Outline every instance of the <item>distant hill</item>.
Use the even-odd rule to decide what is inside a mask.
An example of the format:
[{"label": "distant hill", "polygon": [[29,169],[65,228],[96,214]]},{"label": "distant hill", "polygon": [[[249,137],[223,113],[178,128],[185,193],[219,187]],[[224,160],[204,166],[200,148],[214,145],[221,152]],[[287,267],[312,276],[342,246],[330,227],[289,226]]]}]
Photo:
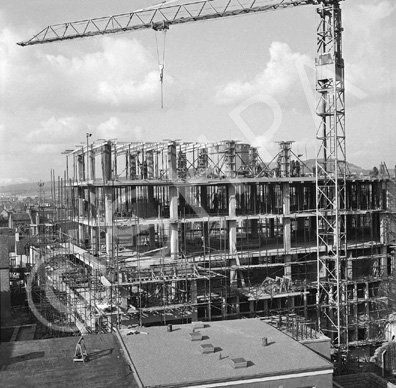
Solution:
[{"label": "distant hill", "polygon": [[[360,175],[361,173],[364,175],[369,175],[371,170],[372,169],[364,169],[352,163],[347,162],[347,165],[349,169],[350,174],[355,174]],[[306,165],[306,166],[310,168],[313,166],[315,166],[316,160],[314,159],[309,159],[305,161],[303,161]],[[391,175],[393,172],[393,171],[389,171]],[[379,166],[376,167],[379,168]]]},{"label": "distant hill", "polygon": [[[0,184],[0,193],[7,193],[16,196],[29,196],[33,197],[38,196],[39,187],[37,182],[25,182],[23,183],[18,183],[8,184],[4,185]],[[45,197],[49,197],[51,189],[51,182],[41,182],[44,183],[43,189],[45,193]]]},{"label": "distant hill", "polygon": [[[29,196],[33,197],[38,196],[38,182],[25,182],[21,183],[5,184],[0,182],[0,193],[8,193],[12,195],[18,196],[20,195],[25,196]],[[350,174],[355,174],[360,175],[361,173],[364,175],[369,175],[371,170],[369,169],[364,169],[358,166],[351,163],[347,163],[349,168]],[[44,182],[44,187],[45,197],[49,197],[51,190],[51,182]],[[309,159],[302,162],[309,168],[315,165],[315,159]],[[395,177],[395,170],[388,168],[391,177]],[[271,163],[271,167],[275,167],[275,163]],[[379,166],[376,167],[379,168]]]}]

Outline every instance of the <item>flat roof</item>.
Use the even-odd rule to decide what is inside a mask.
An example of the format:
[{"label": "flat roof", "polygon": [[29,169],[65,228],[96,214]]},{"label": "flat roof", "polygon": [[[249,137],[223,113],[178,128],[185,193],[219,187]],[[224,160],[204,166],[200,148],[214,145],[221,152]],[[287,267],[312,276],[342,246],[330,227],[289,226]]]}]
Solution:
[{"label": "flat roof", "polygon": [[84,335],[84,340],[88,354],[88,362],[73,362],[76,345],[80,337],[70,337],[1,343],[0,350],[1,387],[32,387],[55,388],[64,387],[105,388],[111,387],[124,388],[132,388],[137,386],[126,360],[120,350],[120,345],[113,334]]},{"label": "flat roof", "polygon": [[[197,385],[248,379],[312,372],[332,373],[334,367],[331,363],[300,343],[261,320],[256,318],[250,319],[222,321],[205,323],[205,328],[196,328],[195,332],[199,331],[202,335],[202,340],[192,340],[191,334],[196,325],[192,324],[180,325],[173,325],[173,330],[169,333],[166,326],[137,328],[138,334],[127,335],[130,329],[121,329],[121,335],[130,355],[138,376],[144,387],[157,387]],[[247,363],[247,367],[234,369],[230,360],[243,358]],[[213,345],[214,353],[202,353],[201,345]],[[263,336],[267,338],[267,346],[262,345]]]}]

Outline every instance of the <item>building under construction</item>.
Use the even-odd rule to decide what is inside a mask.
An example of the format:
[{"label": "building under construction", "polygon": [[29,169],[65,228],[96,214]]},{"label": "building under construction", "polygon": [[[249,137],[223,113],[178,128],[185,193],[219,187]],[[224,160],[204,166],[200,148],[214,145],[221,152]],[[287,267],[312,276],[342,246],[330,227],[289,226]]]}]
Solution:
[{"label": "building under construction", "polygon": [[392,298],[395,186],[384,165],[371,176],[349,174],[346,160],[345,94],[341,7],[339,0],[257,1],[245,5],[238,1],[203,1],[169,4],[164,3],[130,13],[49,26],[20,45],[25,46],[122,32],[152,29],[165,32],[170,26],[307,5],[317,5],[315,76],[315,101],[317,153],[315,166],[310,170],[291,151],[291,142],[280,142],[280,151],[271,166],[262,162],[256,148],[230,140],[208,144],[165,142],[146,143],[103,141],[97,144],[87,144],[66,152],[66,172],[58,182],[56,223],[52,237],[37,240],[31,255],[40,264],[37,277],[30,276],[29,286],[52,290],[41,311],[62,311],[57,320],[87,331],[107,330],[114,324],[155,324],[276,315],[281,320],[303,321],[317,326],[337,347],[380,341],[390,335]]},{"label": "building under construction", "polygon": [[[32,284],[48,292],[35,305],[43,316],[56,309],[56,321],[62,327],[73,327],[85,332],[107,331],[114,325],[156,325],[266,316],[302,322],[320,330],[337,343],[337,318],[348,335],[342,339],[345,345],[375,343],[387,337],[392,303],[392,279],[395,262],[393,247],[394,180],[382,168],[377,176],[349,175],[346,180],[345,217],[346,250],[342,254],[339,297],[327,272],[334,268],[331,254],[317,241],[323,227],[317,212],[315,186],[323,177],[307,166],[291,151],[292,142],[280,142],[280,152],[269,166],[261,160],[255,147],[233,141],[206,144],[169,142],[159,143],[122,143],[105,141],[67,151],[65,176],[58,180],[56,222],[45,239],[31,248],[38,276],[31,276]],[[330,308],[340,298],[338,314]],[[318,296],[320,287],[326,288],[327,294]]]}]

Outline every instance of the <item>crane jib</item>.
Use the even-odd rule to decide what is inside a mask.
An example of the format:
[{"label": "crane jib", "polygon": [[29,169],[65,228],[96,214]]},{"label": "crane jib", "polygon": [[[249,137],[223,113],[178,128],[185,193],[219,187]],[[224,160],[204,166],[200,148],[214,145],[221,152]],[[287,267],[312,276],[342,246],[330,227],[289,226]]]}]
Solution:
[{"label": "crane jib", "polygon": [[203,0],[192,2],[173,4],[163,3],[157,6],[143,9],[129,13],[51,25],[45,28],[28,40],[16,43],[21,46],[27,46],[58,41],[67,40],[146,29],[162,30],[167,28],[171,25],[183,24],[193,22],[226,18],[271,11],[306,5],[331,4],[340,2],[337,0],[252,0],[248,2],[240,0]]}]

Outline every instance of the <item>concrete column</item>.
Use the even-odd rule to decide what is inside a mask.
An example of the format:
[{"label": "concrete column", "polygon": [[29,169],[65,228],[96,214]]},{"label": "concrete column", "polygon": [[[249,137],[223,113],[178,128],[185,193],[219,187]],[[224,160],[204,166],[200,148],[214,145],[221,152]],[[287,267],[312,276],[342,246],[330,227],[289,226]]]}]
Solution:
[{"label": "concrete column", "polygon": [[291,280],[292,274],[291,266],[292,260],[292,255],[289,254],[284,256],[285,263],[284,272],[284,276],[290,277]]},{"label": "concrete column", "polygon": [[152,150],[146,152],[147,171],[147,178],[149,179],[153,179],[154,177],[154,163],[153,152]]},{"label": "concrete column", "polygon": [[89,155],[90,159],[90,178],[91,180],[95,180],[95,155],[93,151],[91,151]]},{"label": "concrete column", "polygon": [[198,321],[198,317],[197,298],[198,294],[197,287],[197,282],[196,280],[192,280],[190,283],[191,289],[191,302],[193,306],[192,309],[193,307],[191,318],[192,322],[194,322]]},{"label": "concrete column", "polygon": [[77,159],[78,167],[78,180],[80,181],[84,181],[85,179],[84,159],[84,156],[82,155],[78,155]]},{"label": "concrete column", "polygon": [[[236,245],[237,239],[236,233],[237,225],[237,220],[228,220],[229,246],[229,253],[231,258],[230,263],[231,265],[236,264],[235,255],[237,251]],[[230,184],[229,183],[228,188],[229,217],[236,217],[236,190],[234,185]],[[237,285],[237,270],[231,268],[230,273],[230,285]]]},{"label": "concrete column", "polygon": [[379,215],[380,229],[380,243],[383,244],[388,244],[389,242],[388,223],[387,219],[387,215],[383,213],[380,213]]},{"label": "concrete column", "polygon": [[[185,215],[186,197],[186,188],[184,187],[179,187],[179,213],[181,218],[185,219]],[[180,225],[181,231],[180,235],[181,237],[181,241],[179,242],[179,246],[182,247],[182,251],[186,252],[186,238],[185,240],[186,234],[186,226],[185,222],[181,222]]]},{"label": "concrete column", "polygon": [[347,262],[346,275],[346,279],[348,280],[352,280],[353,278],[353,257],[348,257]]},{"label": "concrete column", "polygon": [[304,306],[304,317],[307,321],[308,317],[308,303],[307,290],[306,286],[304,286],[304,294],[303,298]]},{"label": "concrete column", "polygon": [[367,282],[365,282],[364,297],[366,301],[365,304],[365,311],[368,316],[370,314],[369,299],[370,295],[369,294],[369,283]]},{"label": "concrete column", "polygon": [[[156,211],[157,211],[156,206],[154,202],[154,187],[152,186],[148,186],[148,201],[150,208],[152,208]],[[155,231],[154,224],[150,224],[149,227],[149,241],[150,247],[151,249],[155,247]]]},{"label": "concrete column", "polygon": [[89,196],[89,209],[88,207],[89,215],[90,219],[93,220],[95,219],[97,215],[96,198],[96,192],[95,187],[91,186],[88,188]]},{"label": "concrete column", "polygon": [[[230,255],[234,255],[236,252],[236,231],[237,221],[235,220],[229,220],[228,222],[229,240],[229,251]],[[229,183],[228,188],[228,193],[229,213],[229,217],[236,217],[236,209],[235,186]]]},{"label": "concrete column", "polygon": [[179,247],[178,224],[178,207],[177,203],[178,201],[177,188],[173,186],[169,186],[170,208],[170,220],[169,231],[171,258],[177,259],[179,255]]},{"label": "concrete column", "polygon": [[255,306],[254,308],[255,304],[253,303],[256,303],[252,300],[250,300],[249,303],[249,312],[251,317],[254,317],[255,313]]},{"label": "concrete column", "polygon": [[129,170],[129,179],[133,180],[137,178],[136,161],[136,155],[129,155],[129,164],[128,162]]},{"label": "concrete column", "polygon": [[79,221],[78,226],[78,237],[80,244],[84,239],[84,226],[82,220],[83,217],[84,219],[84,191],[82,187],[78,187],[78,217]]},{"label": "concrete column", "polygon": [[112,144],[109,140],[102,148],[102,173],[104,182],[106,182],[112,180],[112,175],[113,177],[112,170],[112,165],[111,156],[112,158],[111,151],[111,144]]},{"label": "concrete column", "polygon": [[291,248],[291,237],[290,214],[290,187],[288,182],[283,182],[282,185],[283,212],[283,240],[284,248],[285,252],[289,252]]},{"label": "concrete column", "polygon": [[381,258],[380,269],[380,273],[381,275],[386,277],[389,276],[388,272],[388,268],[387,264],[388,262],[387,251],[387,247],[382,247],[381,250],[382,257]]},{"label": "concrete column", "polygon": [[100,238],[99,228],[97,227],[91,227],[91,248],[93,253],[96,254],[99,252],[100,246],[100,241],[99,236]]},{"label": "concrete column", "polygon": [[168,177],[172,184],[169,187],[170,213],[169,238],[170,240],[170,251],[172,259],[177,259],[179,256],[179,247],[178,224],[178,192],[177,188],[172,183],[177,180],[176,151],[176,145],[173,141],[168,147]]},{"label": "concrete column", "polygon": [[105,187],[104,189],[105,201],[105,214],[106,236],[106,254],[108,255],[112,255],[113,251],[113,201],[112,188],[110,187]]},{"label": "concrete column", "polygon": [[126,180],[130,180],[131,179],[130,174],[130,148],[127,153],[126,151],[125,158],[125,176]]}]

